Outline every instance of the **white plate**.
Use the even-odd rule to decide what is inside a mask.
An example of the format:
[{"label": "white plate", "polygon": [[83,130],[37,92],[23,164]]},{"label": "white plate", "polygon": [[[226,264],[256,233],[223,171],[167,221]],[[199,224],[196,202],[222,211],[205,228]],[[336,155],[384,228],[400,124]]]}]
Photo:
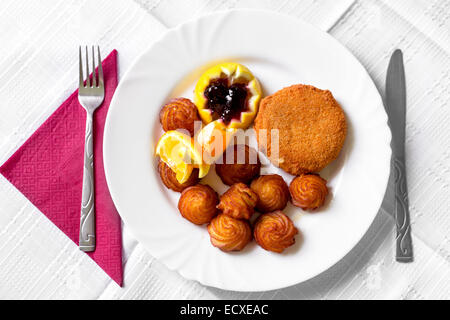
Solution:
[{"label": "white plate", "polygon": [[[239,10],[212,14],[184,24],[169,31],[140,56],[121,81],[110,107],[105,130],[104,159],[107,181],[114,202],[124,222],[135,236],[153,256],[188,279],[194,279],[206,285],[236,291],[264,291],[289,286],[309,279],[324,271],[340,260],[357,244],[371,224],[381,204],[389,176],[391,151],[390,146],[391,137],[381,97],[364,68],[346,49],[328,34],[292,17],[263,11]],[[330,89],[345,111],[349,126],[347,141],[339,158],[320,174],[329,181],[331,193],[329,203],[319,213],[309,214],[291,206],[286,211],[304,236],[297,238],[297,243],[282,255],[264,251],[253,242],[241,253],[225,253],[211,246],[206,227],[195,226],[182,218],[177,209],[179,194],[165,189],[159,179],[153,150],[160,135],[159,112],[162,105],[173,97],[193,97],[192,90],[200,74],[209,66],[223,59],[239,62],[249,67],[262,84],[265,94],[271,94],[288,85],[299,83],[311,84],[319,88]],[[213,171],[205,180],[222,191]],[[273,168],[265,168],[263,172],[280,172]],[[283,174],[289,184],[292,177]]]}]

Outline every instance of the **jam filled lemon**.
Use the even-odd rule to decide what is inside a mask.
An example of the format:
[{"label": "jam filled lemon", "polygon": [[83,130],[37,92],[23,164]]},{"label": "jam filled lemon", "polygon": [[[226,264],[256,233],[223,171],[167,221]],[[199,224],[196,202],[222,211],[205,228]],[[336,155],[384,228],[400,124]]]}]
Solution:
[{"label": "jam filled lemon", "polygon": [[207,70],[200,78],[194,91],[194,101],[198,109],[200,116],[205,123],[209,123],[217,120],[222,121],[229,128],[238,128],[245,129],[250,126],[258,111],[258,106],[262,96],[260,84],[247,67],[237,63],[221,63]]}]

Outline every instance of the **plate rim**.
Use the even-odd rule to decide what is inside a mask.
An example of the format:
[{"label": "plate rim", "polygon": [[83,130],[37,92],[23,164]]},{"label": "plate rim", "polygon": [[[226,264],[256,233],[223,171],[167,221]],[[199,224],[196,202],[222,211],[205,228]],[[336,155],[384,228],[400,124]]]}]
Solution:
[{"label": "plate rim", "polygon": [[[307,22],[299,18],[288,14],[263,9],[235,8],[233,9],[210,12],[188,20],[172,28],[167,29],[140,54],[136,57],[121,78],[110,104],[110,108],[115,105],[117,94],[125,84],[135,66],[145,55],[172,33],[176,33],[187,25],[194,23],[198,23],[198,20],[207,19],[213,16],[222,16],[236,12],[262,13],[271,15],[290,20],[296,23],[306,25],[321,33],[351,56],[357,66],[362,69],[365,76],[370,84],[377,91],[377,99],[380,106],[384,106],[384,102],[381,94],[367,70],[356,56],[345,46],[330,34],[314,25]],[[392,149],[391,147],[392,135],[388,122],[388,117],[385,109],[382,107],[383,123],[386,130],[383,135],[386,139],[386,156],[389,160],[386,166],[384,181],[384,193],[379,197],[377,209],[372,216],[371,221],[362,233],[358,240],[353,244],[349,250],[340,255],[338,259],[333,263],[323,268],[318,268],[318,271],[308,278],[300,281],[295,280],[289,284],[283,284],[268,286],[261,290],[243,289],[237,289],[230,286],[219,286],[204,280],[197,279],[187,273],[182,269],[172,265],[165,260],[151,252],[135,235],[133,230],[130,226],[128,230],[139,243],[141,243],[147,252],[169,269],[178,273],[186,279],[196,281],[203,285],[217,288],[225,290],[244,292],[261,292],[274,290],[291,287],[310,280],[326,272],[345,258],[361,241],[373,224],[380,210],[388,185],[391,171],[390,160],[392,156]],[[105,174],[108,187],[114,204],[124,224],[127,224],[125,216],[120,213],[117,196],[111,187],[110,165],[108,165],[107,154],[109,154],[109,133],[111,125],[109,108],[105,124],[103,147],[103,158]]]}]

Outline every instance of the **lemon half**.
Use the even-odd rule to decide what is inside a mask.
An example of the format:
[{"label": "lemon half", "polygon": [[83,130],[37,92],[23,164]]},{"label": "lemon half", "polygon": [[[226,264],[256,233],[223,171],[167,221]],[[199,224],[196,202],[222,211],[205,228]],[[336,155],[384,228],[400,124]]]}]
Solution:
[{"label": "lemon half", "polygon": [[245,84],[248,92],[247,106],[247,110],[241,112],[240,119],[234,119],[226,126],[230,128],[238,128],[245,129],[249,127],[253,121],[257,113],[260,100],[262,96],[262,92],[260,84],[248,68],[241,64],[230,62],[215,65],[202,74],[197,83],[194,92],[194,101],[198,109],[200,116],[204,123],[208,124],[217,119],[213,118],[212,110],[208,109],[207,104],[207,100],[204,94],[205,90],[210,84],[213,81],[219,79],[227,79],[230,86],[231,85],[236,83]]},{"label": "lemon half", "polygon": [[209,171],[210,165],[205,163],[202,158],[201,150],[195,146],[194,139],[178,131],[166,131],[160,139],[156,147],[156,153],[161,159],[164,162],[176,173],[176,177],[179,182],[183,183],[187,181],[192,173],[193,168],[199,168],[199,178],[206,176]]}]

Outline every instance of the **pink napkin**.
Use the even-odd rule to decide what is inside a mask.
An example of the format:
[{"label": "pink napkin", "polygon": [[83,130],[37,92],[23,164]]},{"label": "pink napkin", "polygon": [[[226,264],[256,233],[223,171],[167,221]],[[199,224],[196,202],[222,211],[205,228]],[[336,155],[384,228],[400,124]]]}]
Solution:
[{"label": "pink napkin", "polygon": [[[39,128],[0,168],[0,172],[61,230],[73,241],[78,245],[82,185],[84,138],[86,113],[79,103],[77,89]],[[123,278],[122,271],[122,256],[121,221],[112,200],[107,187],[103,164],[102,145],[105,121],[109,105],[117,85],[117,51],[113,50],[102,63],[105,83],[105,98],[103,103],[94,113],[94,150],[96,229],[96,250],[88,255],[115,281],[121,286]]]}]

